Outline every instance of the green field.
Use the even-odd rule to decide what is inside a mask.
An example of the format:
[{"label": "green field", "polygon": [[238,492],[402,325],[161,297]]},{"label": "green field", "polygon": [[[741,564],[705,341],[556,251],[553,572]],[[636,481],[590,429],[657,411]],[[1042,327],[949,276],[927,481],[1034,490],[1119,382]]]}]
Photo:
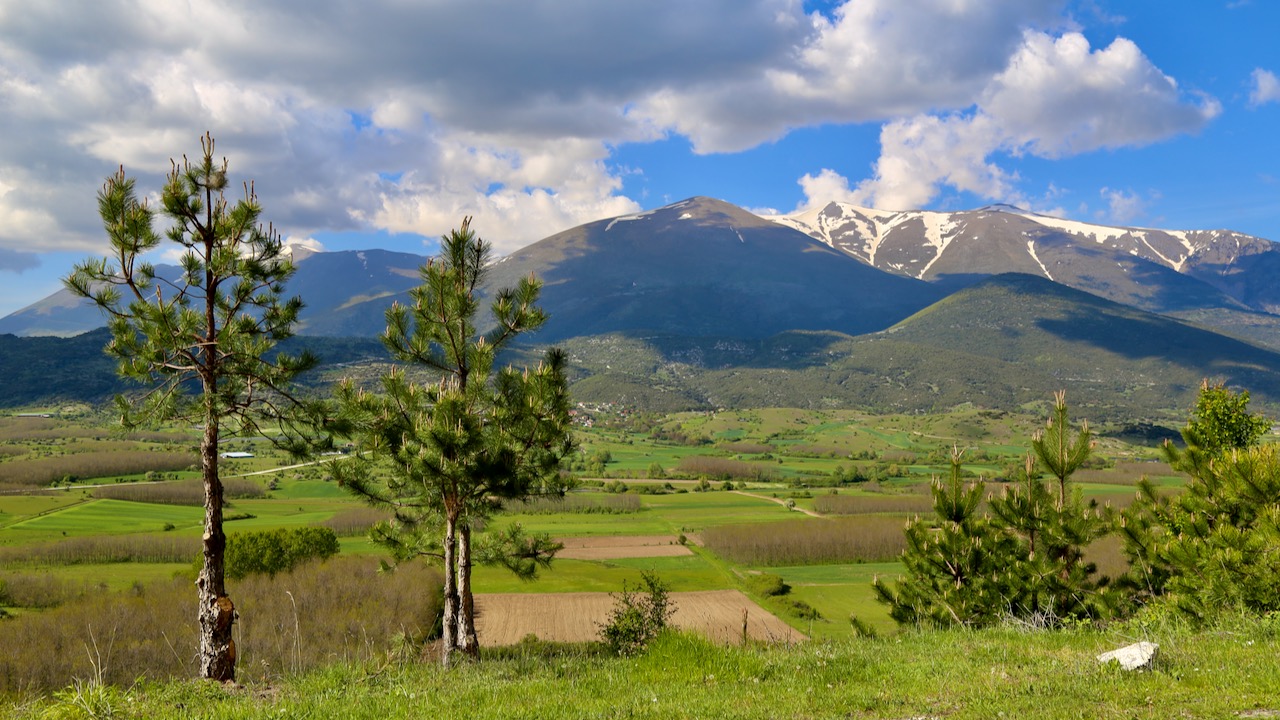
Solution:
[{"label": "green field", "polygon": [[[876,416],[846,411],[755,410],[681,414],[603,423],[580,431],[581,456],[574,466],[584,495],[600,497],[606,483],[625,483],[639,493],[639,510],[620,513],[497,514],[489,523],[497,529],[518,522],[527,530],[565,538],[648,535],[691,536],[722,526],[750,526],[767,535],[773,522],[842,523],[802,514],[828,493],[868,498],[925,497],[929,478],[942,474],[950,446],[965,448],[968,472],[991,480],[1025,454],[1027,439],[1041,421],[1033,417],[962,409],[935,416]],[[884,607],[875,601],[870,582],[875,576],[895,577],[901,568],[895,561],[761,567],[731,563],[705,547],[694,547],[690,556],[594,560],[558,559],[535,580],[523,582],[500,568],[476,567],[473,587],[480,593],[618,592],[625,583],[635,586],[644,570],[655,572],[675,591],[739,589],[803,633],[822,640],[844,641],[854,636],[851,615],[883,635],[897,632]],[[202,532],[203,510],[198,506],[96,498],[94,485],[126,486],[143,477],[165,483],[193,476],[189,470],[152,472],[140,467],[133,475],[60,479],[51,493],[0,493],[0,550],[20,559],[23,552],[93,538],[167,537],[194,538]],[[259,487],[261,496],[231,499],[226,510],[228,534],[275,528],[317,525],[364,506],[330,480],[323,462],[297,467],[262,441],[236,440],[228,447],[253,452],[256,457],[227,463],[223,475]],[[50,457],[73,463],[81,450],[98,459],[105,446],[140,457],[181,446],[182,431],[112,440],[94,420],[0,425],[0,486],[4,486],[6,469]],[[141,593],[145,587],[191,577],[196,561],[187,562],[17,562],[0,566],[0,585],[6,576],[25,583],[61,583],[59,593]],[[1097,453],[1102,459],[1079,484],[1088,496],[1120,506],[1132,497],[1136,479],[1150,474],[1160,486],[1175,490],[1183,481],[1158,462],[1158,450],[1102,436]],[[730,460],[768,471],[732,482],[740,492],[724,490],[725,478],[679,474],[680,461],[695,457]],[[752,577],[759,572],[778,574],[791,589],[781,599],[756,595]],[[340,538],[341,554],[380,557],[384,551],[361,535]],[[882,475],[872,482],[852,482],[840,474],[855,470]],[[11,615],[33,618],[49,609],[11,606]],[[648,478],[654,465],[662,466],[662,477]],[[817,617],[797,612],[796,607],[810,607]]]}]

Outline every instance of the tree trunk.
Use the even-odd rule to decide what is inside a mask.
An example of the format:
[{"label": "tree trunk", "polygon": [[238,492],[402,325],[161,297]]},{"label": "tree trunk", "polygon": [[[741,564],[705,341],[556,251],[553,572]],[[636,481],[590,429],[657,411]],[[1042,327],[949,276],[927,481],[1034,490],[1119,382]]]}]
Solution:
[{"label": "tree trunk", "polygon": [[459,545],[458,584],[461,605],[459,619],[459,643],[461,651],[467,656],[476,660],[479,656],[479,647],[475,621],[474,599],[471,588],[471,574],[472,570],[471,553],[471,529],[468,523],[463,523],[460,529]]},{"label": "tree trunk", "polygon": [[210,414],[207,418],[201,446],[205,513],[203,541],[203,564],[197,579],[200,638],[199,660],[201,678],[229,682],[235,681],[236,652],[231,630],[236,617],[234,605],[226,593],[225,580],[225,555],[226,539],[223,529],[223,490],[218,471],[218,445],[219,429],[217,419]]},{"label": "tree trunk", "polygon": [[458,649],[460,604],[457,585],[458,549],[457,527],[458,513],[455,509],[446,509],[444,545],[444,600],[442,630],[442,642],[443,646],[442,663],[445,668],[451,667],[455,653]]}]

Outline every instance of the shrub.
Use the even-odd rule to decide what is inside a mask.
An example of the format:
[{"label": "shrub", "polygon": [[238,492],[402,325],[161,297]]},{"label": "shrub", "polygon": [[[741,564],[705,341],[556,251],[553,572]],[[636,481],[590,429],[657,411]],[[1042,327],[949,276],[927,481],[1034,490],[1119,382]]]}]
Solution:
[{"label": "shrub", "polygon": [[611,610],[609,618],[601,627],[601,640],[617,655],[626,657],[638,654],[665,628],[674,610],[670,603],[668,587],[651,571],[643,571],[640,586],[633,590],[624,582],[622,593],[615,595],[615,607]]},{"label": "shrub", "polygon": [[10,566],[21,564],[73,565],[80,564],[133,563],[188,563],[200,553],[200,538],[173,535],[135,534],[134,535],[77,537],[53,542],[4,547],[0,547],[0,564]]},{"label": "shrub", "polygon": [[339,552],[338,536],[332,529],[319,527],[294,527],[229,535],[226,552],[226,576],[230,579],[237,579],[253,574],[266,574],[272,576],[292,569],[302,563],[310,560],[330,558]]},{"label": "shrub", "polygon": [[[204,503],[204,489],[202,481],[198,479],[191,479],[181,481],[139,485],[121,485],[96,488],[91,491],[95,498],[110,499],[159,504],[178,505],[202,507]],[[261,498],[267,493],[258,481],[242,478],[230,478],[223,481],[225,499],[238,499]]]},{"label": "shrub", "polygon": [[828,495],[820,495],[815,499],[814,510],[822,514],[839,515],[879,514],[888,513],[923,513],[931,511],[933,506],[930,498],[917,495],[858,496],[850,495]]},{"label": "shrub", "polygon": [[771,573],[760,573],[748,576],[747,585],[752,591],[762,596],[769,597],[783,596],[790,592],[791,587],[785,583],[781,576]]},{"label": "shrub", "polygon": [[108,477],[139,474],[154,470],[169,471],[187,469],[199,456],[192,452],[154,451],[131,449],[97,451],[10,461],[5,463],[5,471],[0,479],[5,486],[44,486],[69,476],[82,479]]}]

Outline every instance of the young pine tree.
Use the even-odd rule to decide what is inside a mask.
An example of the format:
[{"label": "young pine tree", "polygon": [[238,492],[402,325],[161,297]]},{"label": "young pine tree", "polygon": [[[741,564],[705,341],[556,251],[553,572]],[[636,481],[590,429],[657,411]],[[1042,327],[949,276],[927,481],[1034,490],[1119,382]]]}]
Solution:
[{"label": "young pine tree", "polygon": [[877,578],[872,584],[879,600],[889,606],[891,616],[903,625],[962,626],[982,627],[995,623],[1003,610],[1007,590],[1001,584],[1010,551],[1008,541],[978,510],[984,495],[984,485],[981,481],[966,485],[961,478],[961,452],[957,449],[952,452],[949,479],[945,482],[936,479],[931,485],[935,517],[927,519],[916,517],[905,529],[907,545],[901,557],[906,574],[892,587]]},{"label": "young pine tree", "polygon": [[544,537],[529,537],[515,529],[475,544],[473,534],[503,500],[563,492],[560,462],[574,452],[564,354],[553,348],[535,369],[495,368],[496,354],[518,335],[537,329],[547,318],[536,305],[541,285],[531,277],[497,293],[490,304],[494,328],[484,333],[478,328],[479,292],[489,262],[490,246],[471,232],[468,217],[459,229],[443,237],[440,255],[422,268],[422,285],[412,291],[412,307],[397,305],[388,311],[384,342],[398,360],[423,367],[439,375],[438,383],[413,383],[400,368],[382,377],[381,393],[375,395],[343,382],[337,393],[340,423],[356,445],[357,456],[334,464],[335,474],[346,488],[373,504],[394,509],[395,520],[377,527],[373,535],[401,560],[424,556],[442,560],[444,567],[443,663],[448,667],[457,654],[478,655],[471,581],[472,564],[481,561],[498,562],[526,577],[548,561],[558,547]]},{"label": "young pine tree", "polygon": [[[896,621],[905,624],[984,626],[1009,618],[1050,627],[1068,618],[1105,617],[1113,611],[1114,599],[1105,591],[1107,580],[1094,578],[1095,567],[1084,560],[1085,547],[1110,531],[1109,514],[1084,501],[1079,491],[1070,487],[1070,477],[1087,459],[1093,446],[1086,425],[1072,436],[1064,393],[1057,393],[1054,412],[1044,432],[1036,434],[1018,482],[990,501],[990,518],[976,514],[982,498],[982,483],[966,488],[959,480],[959,453],[953,456],[950,482],[933,485],[935,517],[930,523],[917,519],[906,527],[907,548],[901,557],[909,576],[892,589],[878,581],[874,584],[880,600],[888,604]],[[1055,476],[1057,494],[1041,479],[1037,456]]]},{"label": "young pine tree", "polygon": [[1162,596],[1184,614],[1203,620],[1224,608],[1257,613],[1280,611],[1280,448],[1274,445],[1257,446],[1257,439],[1268,424],[1260,417],[1247,414],[1247,393],[1237,395],[1206,383],[1188,426],[1182,432],[1187,445],[1183,451],[1167,443],[1164,450],[1170,466],[1191,476],[1184,492],[1172,497],[1159,494],[1153,484],[1144,479],[1139,486],[1139,498],[1123,515],[1122,534],[1132,569],[1128,582],[1147,600]]},{"label": "young pine tree", "polygon": [[[1085,549],[1112,530],[1111,513],[1084,499],[1079,489],[1070,487],[1070,478],[1090,456],[1094,445],[1087,423],[1083,423],[1073,438],[1064,391],[1056,392],[1053,413],[1044,430],[1034,435],[1021,480],[989,503],[994,523],[1014,544],[1015,549],[1007,570],[1006,611],[1015,619],[1038,625],[1053,626],[1066,619],[1104,618],[1115,611],[1115,600],[1106,590],[1110,580],[1096,577],[1096,565],[1085,560]],[[1039,476],[1040,463],[1053,475],[1055,488],[1051,490]]]},{"label": "young pine tree", "polygon": [[153,227],[155,211],[136,196],[134,181],[121,172],[108,178],[98,197],[99,210],[111,244],[112,257],[84,261],[64,282],[71,292],[94,301],[107,316],[112,336],[106,351],[117,359],[120,375],[153,385],[141,399],[116,398],[126,428],[159,421],[178,421],[203,427],[200,451],[205,513],[202,562],[198,577],[201,677],[225,681],[235,678],[235,650],[231,631],[236,612],[226,590],[223,521],[223,489],[219,475],[219,445],[224,437],[270,435],[296,451],[307,428],[308,408],[290,393],[293,378],[317,362],[308,353],[295,357],[273,352],[278,342],[290,337],[302,303],[296,298],[282,300],[283,286],[294,270],[277,233],[258,224],[262,209],[249,183],[243,198],[231,205],[226,198],[227,161],[214,162],[214,139],[206,133],[199,161],[174,163],[160,197],[161,211],[170,224],[165,236],[183,251],[180,275],[161,276],[144,257],[163,243]]}]

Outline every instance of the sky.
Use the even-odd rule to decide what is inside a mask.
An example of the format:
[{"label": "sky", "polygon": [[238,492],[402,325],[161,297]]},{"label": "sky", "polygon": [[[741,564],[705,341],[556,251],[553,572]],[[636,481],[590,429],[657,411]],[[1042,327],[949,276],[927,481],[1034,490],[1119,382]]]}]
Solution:
[{"label": "sky", "polygon": [[236,187],[252,179],[268,220],[291,241],[328,251],[378,247],[427,255],[463,217],[502,254],[583,223],[706,194],[761,213],[790,213],[834,200],[891,210],[966,210],[998,202],[1089,222],[1177,229],[1229,229],[1280,241],[1280,2],[1267,0],[735,0],[156,0],[0,0],[0,316],[56,291],[75,262],[107,251],[95,197],[104,179],[120,167],[154,198],[174,157],[199,154],[201,135],[211,131]]}]

